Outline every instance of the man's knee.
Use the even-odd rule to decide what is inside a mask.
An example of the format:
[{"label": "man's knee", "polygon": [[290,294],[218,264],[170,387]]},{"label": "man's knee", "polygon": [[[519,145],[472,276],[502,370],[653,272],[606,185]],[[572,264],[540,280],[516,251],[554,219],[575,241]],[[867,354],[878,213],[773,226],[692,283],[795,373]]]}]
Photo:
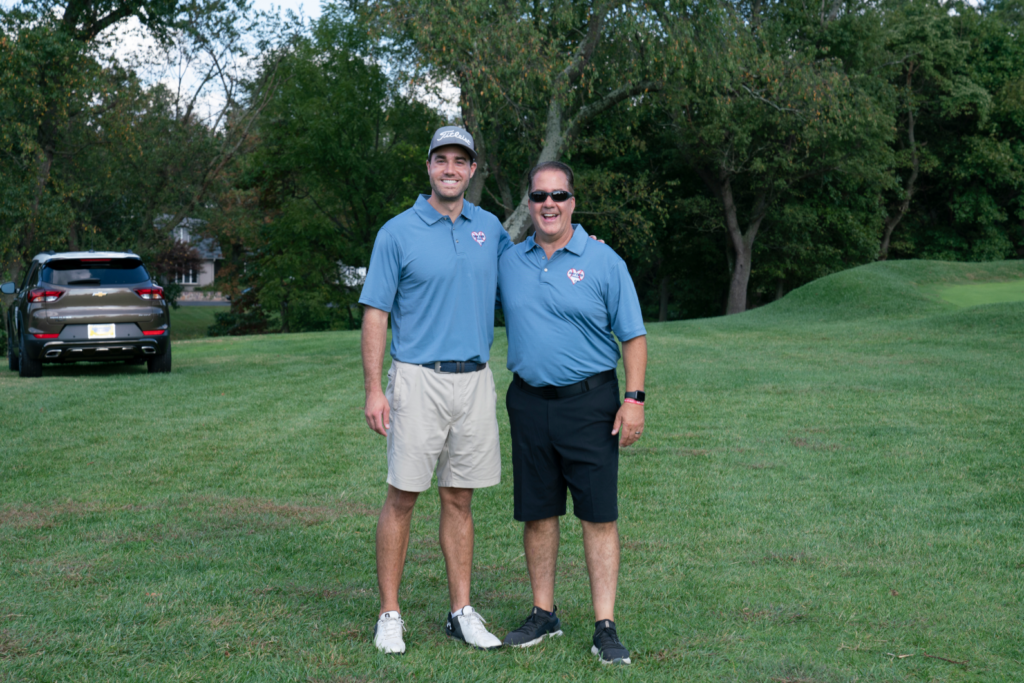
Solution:
[{"label": "man's knee", "polygon": [[389,484],[385,502],[385,506],[396,514],[404,516],[411,514],[419,495],[417,492],[404,491]]},{"label": "man's knee", "polygon": [[617,536],[617,521],[603,522],[590,522],[581,520],[584,535],[599,538],[603,538],[613,536]]},{"label": "man's knee", "polygon": [[549,533],[559,528],[559,517],[555,516],[538,520],[532,520],[524,522],[524,532],[528,534],[536,534]]},{"label": "man's knee", "polygon": [[471,514],[471,508],[473,489],[449,487],[439,487],[438,490],[442,507],[445,511],[465,515]]}]

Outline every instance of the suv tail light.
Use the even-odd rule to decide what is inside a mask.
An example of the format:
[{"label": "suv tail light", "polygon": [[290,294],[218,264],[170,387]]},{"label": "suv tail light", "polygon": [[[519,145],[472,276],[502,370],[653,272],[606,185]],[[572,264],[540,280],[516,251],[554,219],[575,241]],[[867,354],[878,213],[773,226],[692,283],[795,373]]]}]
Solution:
[{"label": "suv tail light", "polygon": [[136,294],[141,298],[147,300],[160,300],[164,299],[164,290],[160,287],[154,287],[150,288],[135,289]]},{"label": "suv tail light", "polygon": [[60,337],[59,333],[38,333],[33,335],[35,339],[55,339]]},{"label": "suv tail light", "polygon": [[59,290],[46,290],[38,288],[30,290],[28,297],[29,303],[44,302],[55,302],[66,292]]},{"label": "suv tail light", "polygon": [[165,330],[161,329],[159,330],[144,330],[143,332],[144,336],[160,336],[164,334]]}]

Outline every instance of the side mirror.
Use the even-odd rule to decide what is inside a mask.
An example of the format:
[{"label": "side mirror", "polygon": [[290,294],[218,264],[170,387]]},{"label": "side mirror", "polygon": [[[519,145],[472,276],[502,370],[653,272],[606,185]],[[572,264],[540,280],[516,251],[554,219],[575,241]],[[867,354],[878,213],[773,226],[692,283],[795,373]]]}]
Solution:
[{"label": "side mirror", "polygon": [[16,285],[12,282],[8,282],[0,286],[0,293],[7,295],[13,295],[16,291]]}]

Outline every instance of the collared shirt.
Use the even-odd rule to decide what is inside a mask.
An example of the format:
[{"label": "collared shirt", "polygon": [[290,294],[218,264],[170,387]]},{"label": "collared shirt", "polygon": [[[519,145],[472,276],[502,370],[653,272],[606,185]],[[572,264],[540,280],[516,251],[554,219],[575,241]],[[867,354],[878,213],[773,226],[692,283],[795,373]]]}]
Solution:
[{"label": "collared shirt", "polygon": [[431,206],[426,195],[420,195],[413,207],[385,223],[376,237],[365,282],[359,302],[390,313],[392,325],[391,356],[402,362],[419,364],[447,360],[486,362],[492,345],[498,257],[512,242],[496,216],[466,201],[461,214],[454,223]]},{"label": "collared shirt", "polygon": [[508,343],[508,367],[533,386],[566,386],[615,367],[621,354],[612,333],[622,342],[646,334],[636,290],[625,263],[610,247],[592,240],[580,225],[575,225],[572,239],[548,260],[542,247],[531,237],[503,253],[499,260],[499,285],[501,304],[505,314]]}]

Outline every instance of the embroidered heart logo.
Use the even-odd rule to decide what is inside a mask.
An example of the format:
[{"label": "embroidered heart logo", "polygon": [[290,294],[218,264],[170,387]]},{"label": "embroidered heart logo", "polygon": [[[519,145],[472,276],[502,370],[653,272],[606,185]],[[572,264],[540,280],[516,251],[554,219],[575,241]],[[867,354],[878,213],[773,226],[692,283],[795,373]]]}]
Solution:
[{"label": "embroidered heart logo", "polygon": [[471,233],[471,238],[479,244],[479,245],[483,245],[486,239],[486,236],[484,232],[479,232],[475,231]]},{"label": "embroidered heart logo", "polygon": [[572,268],[567,272],[568,277],[574,285],[583,280],[584,278],[584,271]]}]

